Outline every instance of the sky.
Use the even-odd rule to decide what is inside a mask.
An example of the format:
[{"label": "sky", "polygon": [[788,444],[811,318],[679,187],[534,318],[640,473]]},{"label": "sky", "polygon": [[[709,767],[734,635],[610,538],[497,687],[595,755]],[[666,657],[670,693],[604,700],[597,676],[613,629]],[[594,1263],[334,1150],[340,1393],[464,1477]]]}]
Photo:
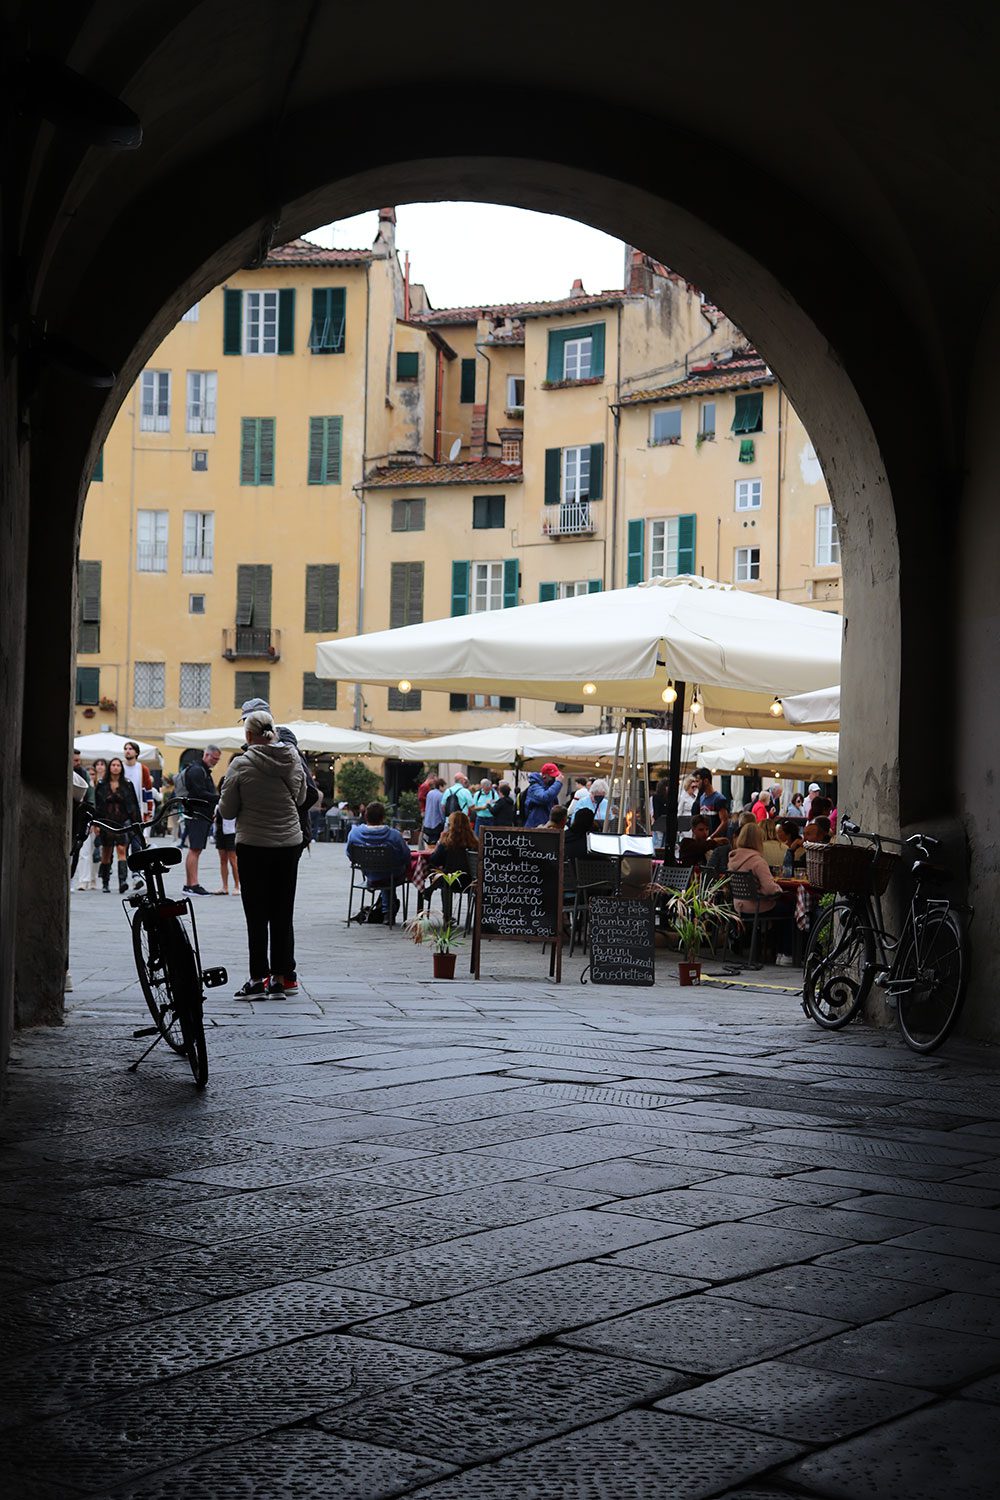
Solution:
[{"label": "sky", "polygon": [[[398,206],[396,242],[402,264],[404,252],[409,251],[412,280],[425,284],[432,306],[441,307],[555,299],[567,296],[577,276],[589,293],[623,286],[624,247],[622,242],[576,221],[500,205],[445,202]],[[319,228],[307,237],[331,248],[368,248],[378,230],[376,210]]]}]

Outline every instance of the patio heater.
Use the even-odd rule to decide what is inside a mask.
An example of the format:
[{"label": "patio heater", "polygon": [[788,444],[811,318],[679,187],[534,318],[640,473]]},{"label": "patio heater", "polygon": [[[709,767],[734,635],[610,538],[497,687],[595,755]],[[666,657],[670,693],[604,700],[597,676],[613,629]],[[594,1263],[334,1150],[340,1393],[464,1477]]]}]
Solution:
[{"label": "patio heater", "polygon": [[[626,715],[618,726],[609,782],[609,792],[602,832],[641,836],[649,834],[649,812],[647,792],[648,756],[646,733],[647,721],[644,716]],[[620,789],[615,809],[615,786]]]}]

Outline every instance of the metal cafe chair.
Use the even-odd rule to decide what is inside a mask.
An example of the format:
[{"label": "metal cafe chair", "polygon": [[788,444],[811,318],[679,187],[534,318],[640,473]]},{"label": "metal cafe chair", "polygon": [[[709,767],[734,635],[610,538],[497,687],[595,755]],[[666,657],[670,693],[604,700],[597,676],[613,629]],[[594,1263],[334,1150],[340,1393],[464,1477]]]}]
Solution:
[{"label": "metal cafe chair", "polygon": [[619,861],[610,859],[588,857],[575,860],[576,880],[572,910],[569,957],[573,956],[578,936],[584,952],[587,947],[587,931],[589,920],[589,899],[592,894],[600,895],[613,894],[619,887]]},{"label": "metal cafe chair", "polygon": [[[395,926],[395,895],[397,888],[402,888],[402,912],[404,924],[408,917],[409,869],[400,870],[398,856],[389,848],[366,848],[360,845],[353,845],[350,850],[351,876],[347,921],[351,921],[355,890],[360,888],[359,914],[371,909],[379,901],[386,885],[390,890],[388,927]],[[369,887],[367,881],[369,876],[385,877],[378,886]]]}]

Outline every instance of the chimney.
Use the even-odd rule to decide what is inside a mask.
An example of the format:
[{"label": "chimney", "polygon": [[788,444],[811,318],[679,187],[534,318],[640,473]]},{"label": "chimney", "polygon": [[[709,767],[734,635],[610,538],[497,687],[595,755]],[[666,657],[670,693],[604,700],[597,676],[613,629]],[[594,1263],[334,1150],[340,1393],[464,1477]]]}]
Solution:
[{"label": "chimney", "polygon": [[649,257],[642,252],[632,247],[628,247],[626,263],[626,290],[629,295],[645,296],[651,294],[653,287],[653,273]]},{"label": "chimney", "polygon": [[569,298],[579,298],[587,295],[581,279],[575,278],[569,294]]},{"label": "chimney", "polygon": [[392,254],[395,249],[396,212],[394,207],[383,207],[378,210],[378,228],[374,245],[375,253]]}]

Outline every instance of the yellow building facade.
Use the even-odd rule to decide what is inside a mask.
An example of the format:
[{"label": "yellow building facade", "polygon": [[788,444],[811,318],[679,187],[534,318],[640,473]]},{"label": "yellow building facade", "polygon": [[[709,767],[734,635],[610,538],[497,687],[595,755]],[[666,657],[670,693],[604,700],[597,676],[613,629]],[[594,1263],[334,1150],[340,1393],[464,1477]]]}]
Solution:
[{"label": "yellow building facade", "polygon": [[627,251],[624,288],[589,296],[578,283],[558,302],[437,310],[397,263],[393,210],[385,209],[372,250],[326,250],[301,240],[274,251],[259,270],[241,272],[195,307],[159,347],[112,428],[89,492],[80,547],[76,732],[108,727],[159,744],[171,729],[235,723],[244,698],[266,697],[280,719],[311,718],[411,737],[483,726],[514,714],[560,729],[596,727],[598,708],[367,688],[315,679],[315,646],[323,639],[639,582],[653,576],[695,572],[817,607],[837,610],[841,596],[837,531],[815,452],[777,380],[735,327],[688,283],[636,251]]}]

